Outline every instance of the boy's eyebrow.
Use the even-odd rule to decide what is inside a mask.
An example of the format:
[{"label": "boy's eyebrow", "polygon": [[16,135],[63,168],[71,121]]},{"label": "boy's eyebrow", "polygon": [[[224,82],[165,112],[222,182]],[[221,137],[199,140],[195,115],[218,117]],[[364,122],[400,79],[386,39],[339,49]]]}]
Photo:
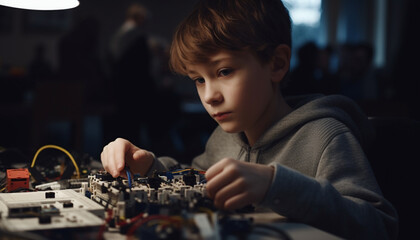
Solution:
[{"label": "boy's eyebrow", "polygon": [[232,59],[232,57],[230,56],[225,56],[227,57],[222,57],[218,59],[214,60],[210,60],[209,63],[209,64],[213,65],[217,65],[221,62],[223,61]]},{"label": "boy's eyebrow", "polygon": [[[209,64],[207,65],[215,66],[219,64],[219,63],[223,61],[232,59],[232,57],[228,56],[224,57],[222,57],[218,59],[214,60],[211,60],[211,59],[205,62],[204,64]],[[198,73],[192,70],[188,70],[187,72],[188,76],[190,74],[195,74]]]},{"label": "boy's eyebrow", "polygon": [[190,75],[198,73],[197,72],[190,70],[189,69],[186,73],[188,74],[186,75]]}]

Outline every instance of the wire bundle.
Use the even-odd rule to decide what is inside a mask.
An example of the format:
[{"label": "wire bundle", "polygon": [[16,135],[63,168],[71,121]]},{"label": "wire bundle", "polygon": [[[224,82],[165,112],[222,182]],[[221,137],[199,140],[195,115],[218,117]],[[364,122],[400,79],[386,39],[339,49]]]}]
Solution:
[{"label": "wire bundle", "polygon": [[69,157],[75,168],[77,176],[77,178],[80,178],[80,171],[78,166],[73,156],[65,149],[61,147],[54,145],[46,145],[42,147],[38,149],[38,150],[35,154],[30,167],[33,168],[34,168],[37,158],[41,151],[45,150],[43,149],[48,149],[50,148],[59,150],[63,152]]}]

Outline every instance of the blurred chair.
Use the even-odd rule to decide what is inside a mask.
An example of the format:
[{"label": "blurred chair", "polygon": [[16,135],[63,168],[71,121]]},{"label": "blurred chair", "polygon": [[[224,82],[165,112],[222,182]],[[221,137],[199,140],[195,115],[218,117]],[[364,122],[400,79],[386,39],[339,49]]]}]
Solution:
[{"label": "blurred chair", "polygon": [[379,100],[361,100],[357,101],[358,104],[362,109],[368,116],[372,116],[384,118],[392,118],[390,117],[399,118],[403,117],[407,118],[410,116],[410,112],[408,107],[405,103],[397,101],[387,100],[381,99]]},{"label": "blurred chair", "polygon": [[58,144],[53,142],[48,138],[49,132],[48,127],[52,124],[59,122],[70,123],[70,133],[64,137],[68,138],[69,146],[62,146],[80,152],[81,152],[83,145],[83,126],[84,114],[85,92],[85,87],[82,82],[74,81],[46,81],[37,83],[34,94],[33,118],[32,131],[32,143],[35,148],[39,148],[43,145],[50,144]]},{"label": "blurred chair", "polygon": [[417,225],[416,221],[418,212],[418,203],[416,193],[419,181],[417,177],[418,172],[417,168],[420,157],[419,151],[420,149],[420,122],[416,120],[405,117],[370,117],[369,119],[373,126],[376,132],[376,138],[367,153],[376,177],[384,195],[394,206],[398,212],[400,220],[400,230],[399,239],[410,239],[417,234]]}]

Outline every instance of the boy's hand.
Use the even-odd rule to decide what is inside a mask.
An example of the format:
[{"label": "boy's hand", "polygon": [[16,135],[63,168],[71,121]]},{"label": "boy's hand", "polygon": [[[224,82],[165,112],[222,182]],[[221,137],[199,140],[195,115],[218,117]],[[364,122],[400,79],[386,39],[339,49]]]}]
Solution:
[{"label": "boy's hand", "polygon": [[214,199],[215,206],[222,209],[231,210],[241,208],[252,203],[258,203],[262,201],[270,185],[275,170],[269,166],[238,161],[233,159],[225,158],[208,169],[205,174],[207,181],[206,189],[210,197]]},{"label": "boy's hand", "polygon": [[125,166],[129,166],[131,172],[135,173],[139,173],[143,176],[149,169],[153,162],[153,155],[149,152],[145,150],[141,149],[137,147],[127,140],[118,137],[115,141],[111,142],[103,148],[101,155],[101,159],[104,169],[114,177],[114,178],[120,176],[126,177]]}]

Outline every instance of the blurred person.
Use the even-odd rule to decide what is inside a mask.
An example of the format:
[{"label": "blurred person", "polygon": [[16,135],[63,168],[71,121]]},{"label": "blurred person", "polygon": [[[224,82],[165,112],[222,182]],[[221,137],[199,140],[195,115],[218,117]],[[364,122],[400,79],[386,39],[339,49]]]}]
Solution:
[{"label": "blurred person", "polygon": [[[156,96],[156,86],[151,71],[151,63],[152,59],[151,50],[148,44],[148,37],[143,28],[150,15],[147,9],[142,5],[135,3],[128,7],[125,20],[121,26],[116,32],[111,41],[109,50],[111,66],[111,90],[116,108],[116,113],[111,117],[110,121],[106,127],[106,139],[112,139],[119,136],[129,139],[134,142],[138,142],[143,141],[143,144],[148,144],[150,127],[154,122],[155,109],[153,107],[153,102]],[[133,111],[133,109],[142,109],[142,111]]]},{"label": "blurred person", "polygon": [[290,80],[286,83],[283,93],[286,95],[293,95],[315,93],[319,93],[319,85],[317,82],[316,74],[319,49],[315,42],[309,41],[301,46],[298,50],[298,63],[296,67],[290,72]]},{"label": "blurred person", "polygon": [[342,49],[341,67],[339,71],[339,76],[340,93],[357,101],[376,100],[378,96],[377,81],[377,73],[373,64],[373,57],[374,53],[373,46],[368,43],[357,43],[355,44],[345,44]]},{"label": "blurred person", "polygon": [[99,37],[100,23],[94,16],[85,16],[76,22],[73,27],[60,38],[58,51],[59,53],[58,75],[56,81],[70,81],[83,83],[86,89],[86,100],[91,101],[98,101],[102,96],[104,86],[103,81],[103,76],[104,78],[99,55]]},{"label": "blurred person", "polygon": [[317,61],[316,65],[316,69],[315,76],[319,85],[319,92],[327,95],[332,94],[339,94],[339,85],[337,76],[332,66],[332,62],[335,55],[334,49],[330,44],[322,48],[319,48]]},{"label": "blurred person", "polygon": [[319,47],[314,41],[309,41],[302,45],[298,50],[298,61],[297,65],[290,73],[290,79],[283,84],[283,94],[287,96],[292,95],[298,95],[315,93],[326,94],[326,95],[339,93],[339,84],[336,75],[331,68],[331,59],[333,52],[333,48],[329,45],[323,48]]},{"label": "blurred person", "polygon": [[29,65],[29,69],[28,70],[29,76],[32,82],[45,81],[51,80],[54,74],[53,69],[51,63],[47,60],[46,55],[46,48],[45,44],[41,43],[40,43],[35,46],[35,48],[34,55],[32,60]]}]

